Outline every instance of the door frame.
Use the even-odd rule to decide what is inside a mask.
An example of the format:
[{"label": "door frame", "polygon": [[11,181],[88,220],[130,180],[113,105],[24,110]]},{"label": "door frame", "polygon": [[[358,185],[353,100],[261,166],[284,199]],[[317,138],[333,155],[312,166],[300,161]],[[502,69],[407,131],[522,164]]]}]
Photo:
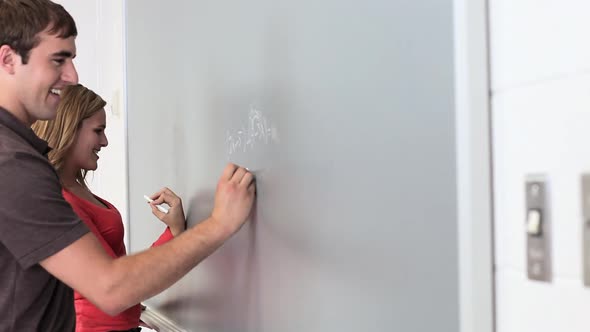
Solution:
[{"label": "door frame", "polygon": [[458,250],[459,266],[459,319],[461,332],[495,332],[494,258],[493,241],[493,194],[490,97],[488,6],[487,0],[454,0],[453,5],[454,18],[455,84],[457,179]]}]

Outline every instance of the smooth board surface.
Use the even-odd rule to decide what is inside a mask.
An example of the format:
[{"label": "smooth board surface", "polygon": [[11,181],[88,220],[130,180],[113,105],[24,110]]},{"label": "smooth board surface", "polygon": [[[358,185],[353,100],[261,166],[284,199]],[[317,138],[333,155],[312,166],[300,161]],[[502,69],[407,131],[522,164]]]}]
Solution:
[{"label": "smooth board surface", "polygon": [[251,168],[257,177],[258,196],[252,220],[231,240],[171,288],[147,303],[186,330],[252,332],[325,331],[458,331],[458,279],[453,72],[452,1],[367,0],[363,1],[179,1],[127,0],[128,136],[131,252],[149,247],[164,229],[152,215],[143,198],[166,185],[182,196],[191,226],[211,212],[215,184],[228,160]]}]

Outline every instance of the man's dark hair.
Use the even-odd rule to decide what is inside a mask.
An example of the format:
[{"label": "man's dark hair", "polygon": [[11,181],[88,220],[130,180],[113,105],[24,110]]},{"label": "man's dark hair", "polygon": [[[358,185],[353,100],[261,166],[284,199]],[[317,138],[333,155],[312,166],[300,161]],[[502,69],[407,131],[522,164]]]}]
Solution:
[{"label": "man's dark hair", "polygon": [[45,31],[60,38],[68,38],[73,36],[77,36],[77,29],[73,18],[62,6],[49,0],[0,0],[0,46],[4,45],[8,45],[21,56],[23,64],[27,64],[31,49],[39,45],[40,41],[38,34]]}]

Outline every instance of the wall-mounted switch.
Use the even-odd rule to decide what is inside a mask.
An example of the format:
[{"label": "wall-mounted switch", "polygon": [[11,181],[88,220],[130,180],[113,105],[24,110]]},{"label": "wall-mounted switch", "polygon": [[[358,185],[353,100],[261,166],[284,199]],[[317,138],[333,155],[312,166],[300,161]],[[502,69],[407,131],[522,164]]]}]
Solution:
[{"label": "wall-mounted switch", "polygon": [[525,189],[526,191],[525,224],[527,244],[527,274],[529,279],[550,282],[552,278],[551,243],[551,230],[547,184],[545,177],[541,175],[531,175],[526,177]]},{"label": "wall-mounted switch", "polygon": [[583,281],[586,286],[590,286],[590,174],[586,173],[581,175],[581,190],[582,198],[581,196],[582,208],[582,243],[583,270]]},{"label": "wall-mounted switch", "polygon": [[542,222],[541,211],[537,209],[532,209],[528,211],[526,224],[527,222],[527,233],[530,235],[539,236],[541,235],[542,227],[541,228]]}]

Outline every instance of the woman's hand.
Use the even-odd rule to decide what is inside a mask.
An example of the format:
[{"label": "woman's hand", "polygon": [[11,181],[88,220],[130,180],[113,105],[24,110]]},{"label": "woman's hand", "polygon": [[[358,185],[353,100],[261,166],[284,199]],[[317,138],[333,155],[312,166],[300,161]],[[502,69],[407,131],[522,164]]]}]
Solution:
[{"label": "woman's hand", "polygon": [[[181,199],[173,191],[166,187],[149,197],[153,200],[150,204],[153,214],[170,228],[172,234],[176,236],[183,232],[186,228],[186,222]],[[170,206],[168,213],[164,213],[157,209],[156,205],[162,204],[163,202]]]}]

